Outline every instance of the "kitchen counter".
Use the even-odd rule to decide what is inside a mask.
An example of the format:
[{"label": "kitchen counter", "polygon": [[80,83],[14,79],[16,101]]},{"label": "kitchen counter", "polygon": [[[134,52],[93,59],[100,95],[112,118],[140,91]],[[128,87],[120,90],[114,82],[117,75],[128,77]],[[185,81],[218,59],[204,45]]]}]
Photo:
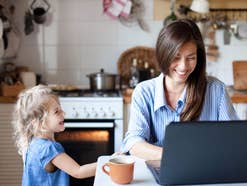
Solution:
[{"label": "kitchen counter", "polygon": [[234,86],[228,86],[227,89],[232,102],[233,103],[247,103],[247,90],[236,90],[232,87]]},{"label": "kitchen counter", "polygon": [[[231,99],[232,103],[247,103],[247,90],[242,91],[238,90],[234,90],[233,86],[229,86],[228,85],[227,90]],[[133,91],[134,90],[129,88],[125,90],[123,94],[124,98],[124,102],[127,104],[130,104],[131,102],[131,96]]]},{"label": "kitchen counter", "polygon": [[[244,91],[234,90],[233,86],[228,86],[227,89],[231,99],[232,103],[247,103],[247,90]],[[123,91],[123,96],[125,105],[126,104],[130,104],[131,102],[131,97],[133,90],[134,89],[127,88],[127,89]],[[0,96],[0,103],[15,103],[17,98],[16,97]]]},{"label": "kitchen counter", "polygon": [[16,97],[2,96],[0,96],[0,103],[15,103],[17,99]]},{"label": "kitchen counter", "polygon": [[[154,178],[153,176],[147,167],[144,160],[136,157],[134,157],[135,159],[134,172],[134,176],[133,181],[127,186],[150,186],[150,185],[154,186],[158,186],[159,184],[156,183]],[[102,171],[102,166],[112,157],[110,156],[100,156],[98,159],[97,163],[96,176],[95,174],[94,186],[119,186],[119,184],[117,184],[111,181],[110,177],[107,175]],[[213,184],[193,185],[195,186],[244,186],[247,184],[245,183],[229,183],[227,184]]]}]

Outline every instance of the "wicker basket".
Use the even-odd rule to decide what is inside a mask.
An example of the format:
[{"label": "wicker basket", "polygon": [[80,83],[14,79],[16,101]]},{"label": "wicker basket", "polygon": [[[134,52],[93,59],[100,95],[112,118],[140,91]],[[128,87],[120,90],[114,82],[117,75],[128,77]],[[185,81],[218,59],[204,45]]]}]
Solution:
[{"label": "wicker basket", "polygon": [[132,66],[132,62],[133,58],[136,58],[138,61],[138,68],[142,68],[145,62],[147,62],[149,65],[150,70],[151,68],[154,69],[156,74],[159,72],[158,66],[155,55],[155,49],[150,47],[141,46],[137,46],[129,49],[128,49],[121,54],[118,60],[118,73],[120,74],[121,80],[121,85],[129,85],[130,73],[130,67]]}]

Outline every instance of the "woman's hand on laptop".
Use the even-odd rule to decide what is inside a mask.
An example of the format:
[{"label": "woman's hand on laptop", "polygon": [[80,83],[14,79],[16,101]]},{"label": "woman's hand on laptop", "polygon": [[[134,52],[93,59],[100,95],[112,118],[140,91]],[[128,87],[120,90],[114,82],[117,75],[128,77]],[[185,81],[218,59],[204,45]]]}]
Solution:
[{"label": "woman's hand on laptop", "polygon": [[161,160],[162,154],[162,147],[156,146],[148,143],[144,141],[142,141],[134,144],[132,148],[130,150],[130,154],[146,160]]}]

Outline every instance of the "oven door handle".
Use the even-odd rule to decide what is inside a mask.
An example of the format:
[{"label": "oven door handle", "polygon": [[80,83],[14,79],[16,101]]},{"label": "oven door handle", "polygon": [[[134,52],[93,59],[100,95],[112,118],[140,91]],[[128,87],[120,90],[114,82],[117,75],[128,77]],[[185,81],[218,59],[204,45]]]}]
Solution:
[{"label": "oven door handle", "polygon": [[66,129],[67,128],[112,128],[114,127],[114,123],[112,122],[66,122],[64,124]]}]

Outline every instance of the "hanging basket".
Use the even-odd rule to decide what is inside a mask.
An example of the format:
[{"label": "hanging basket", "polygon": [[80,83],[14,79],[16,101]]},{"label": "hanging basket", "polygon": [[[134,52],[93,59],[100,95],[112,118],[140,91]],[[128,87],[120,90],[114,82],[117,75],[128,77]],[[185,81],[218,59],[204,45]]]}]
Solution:
[{"label": "hanging basket", "polygon": [[[137,46],[129,49],[128,49],[121,54],[118,60],[118,73],[120,74],[121,82],[122,85],[127,85],[129,84],[130,74],[130,67],[132,66],[132,62],[133,58],[136,58],[138,61],[138,68],[142,68],[145,62],[147,62],[149,65],[150,70],[151,68],[155,70],[156,73],[159,72],[158,63],[157,65],[155,54],[155,49],[150,47],[141,46]],[[142,63],[139,63],[139,61],[142,61]]]}]

